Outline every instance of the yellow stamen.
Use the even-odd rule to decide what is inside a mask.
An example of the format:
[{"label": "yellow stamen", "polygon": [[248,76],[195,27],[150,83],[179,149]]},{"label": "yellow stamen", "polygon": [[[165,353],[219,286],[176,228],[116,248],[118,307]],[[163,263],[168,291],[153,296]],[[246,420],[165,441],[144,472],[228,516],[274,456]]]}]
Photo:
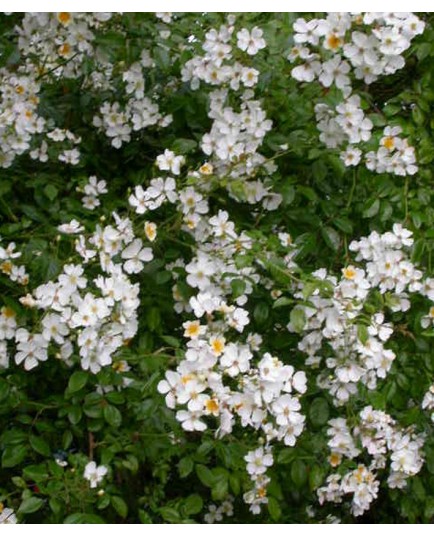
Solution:
[{"label": "yellow stamen", "polygon": [[352,280],[354,279],[356,275],[356,271],[354,267],[350,265],[350,266],[347,267],[343,269],[343,274],[346,279]]},{"label": "yellow stamen", "polygon": [[71,13],[67,12],[60,12],[57,14],[57,18],[60,23],[64,25],[66,25],[70,22],[72,18]]}]

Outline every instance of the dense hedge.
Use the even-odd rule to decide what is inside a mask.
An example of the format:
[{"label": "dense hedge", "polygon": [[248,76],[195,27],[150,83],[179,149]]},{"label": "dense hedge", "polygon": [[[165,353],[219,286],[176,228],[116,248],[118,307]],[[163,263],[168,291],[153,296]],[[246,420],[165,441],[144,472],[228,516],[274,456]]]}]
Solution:
[{"label": "dense hedge", "polygon": [[434,383],[433,169],[434,31],[430,13],[61,13],[7,13],[0,16],[0,398],[1,426],[0,522],[63,523],[178,523],[182,522],[289,523],[430,523],[434,516]]}]

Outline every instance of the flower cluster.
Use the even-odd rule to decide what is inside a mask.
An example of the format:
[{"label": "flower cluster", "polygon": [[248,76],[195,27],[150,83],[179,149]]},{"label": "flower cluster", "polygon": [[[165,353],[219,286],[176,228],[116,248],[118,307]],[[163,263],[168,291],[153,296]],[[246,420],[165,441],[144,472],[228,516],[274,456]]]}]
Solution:
[{"label": "flower cluster", "polygon": [[10,242],[5,248],[0,245],[0,269],[1,273],[5,274],[11,281],[19,283],[21,285],[26,285],[29,281],[29,277],[26,271],[24,266],[15,264],[14,260],[22,256],[21,252],[16,251],[16,245],[14,242]]},{"label": "flower cluster", "polygon": [[[304,61],[292,69],[292,75],[296,80],[309,83],[317,79],[324,88],[336,87],[343,94],[343,101],[332,107],[324,103],[318,104],[315,109],[321,141],[331,148],[346,146],[340,154],[346,166],[355,166],[361,161],[362,151],[354,145],[371,139],[372,122],[365,115],[360,106],[360,98],[353,89],[352,76],[368,85],[377,80],[379,76],[392,74],[405,66],[403,52],[408,49],[413,38],[423,32],[425,23],[412,13],[358,13],[332,12],[324,19],[314,19],[307,21],[301,17],[294,24],[294,39],[295,45],[287,58],[292,62]],[[377,152],[370,151],[365,155],[366,167],[378,173],[388,172],[398,175],[414,175],[418,169],[415,163],[414,148],[410,146],[407,140],[396,137],[401,132],[400,128],[387,126]]]},{"label": "flower cluster", "polygon": [[45,12],[29,12],[24,15],[21,26],[17,28],[19,36],[18,44],[21,52],[25,57],[41,58],[40,74],[50,71],[54,71],[57,77],[75,78],[84,71],[86,57],[93,57],[96,51],[93,45],[95,38],[95,31],[99,30],[112,17],[112,13],[59,12],[55,13]]},{"label": "flower cluster", "polygon": [[297,80],[310,82],[317,78],[324,87],[336,86],[347,96],[352,92],[350,75],[351,71],[357,80],[363,80],[366,85],[378,80],[378,76],[392,74],[405,66],[403,52],[409,48],[413,38],[423,32],[425,25],[414,13],[362,13],[332,12],[324,19],[312,19],[308,21],[300,17],[294,24],[294,37],[295,47],[291,50],[288,60],[293,61],[300,59],[306,62],[293,69],[292,74]]},{"label": "flower cluster", "polygon": [[[197,90],[201,81],[208,85],[221,87],[210,93],[209,116],[213,122],[210,132],[203,136],[201,146],[202,150],[210,159],[213,174],[220,178],[232,177],[227,186],[232,196],[252,204],[262,201],[265,209],[274,210],[282,200],[278,194],[269,193],[269,188],[260,180],[255,178],[259,171],[266,175],[270,174],[275,168],[273,163],[267,162],[264,156],[257,152],[265,136],[271,129],[272,125],[259,101],[255,100],[253,88],[258,83],[259,71],[251,67],[244,66],[241,62],[234,60],[237,55],[232,44],[235,32],[234,17],[229,15],[227,25],[221,26],[219,30],[211,29],[206,35],[202,47],[205,52],[203,56],[195,56],[184,65],[182,72],[183,81],[190,82],[192,88]],[[244,28],[236,34],[238,48],[252,57],[266,46],[262,30],[255,27],[250,31]],[[234,93],[239,104],[239,109],[229,104]],[[237,94],[242,88],[242,94]],[[242,177],[242,181],[236,180]]]},{"label": "flower cluster", "polygon": [[217,522],[221,522],[225,516],[232,517],[234,512],[233,507],[233,502],[234,500],[232,496],[228,496],[218,507],[214,504],[210,504],[208,508],[208,512],[204,515],[204,519],[205,523],[212,524]]},{"label": "flower cluster", "polygon": [[266,474],[267,468],[273,465],[273,457],[270,448],[259,447],[255,450],[248,453],[244,458],[247,463],[247,470],[254,485],[254,488],[245,493],[243,497],[246,504],[250,504],[250,511],[255,514],[259,514],[261,510],[261,505],[268,503],[267,494],[267,486],[270,482],[270,478]]},{"label": "flower cluster", "polygon": [[401,488],[405,487],[407,479],[420,471],[423,464],[423,459],[421,451],[424,441],[423,435],[414,433],[411,428],[403,429],[397,425],[396,421],[383,411],[373,410],[372,406],[367,406],[359,414],[359,425],[350,430],[346,419],[340,418],[329,421],[328,435],[330,438],[328,442],[331,452],[329,459],[330,464],[335,467],[343,463],[343,459],[353,460],[363,453],[367,453],[372,459],[369,467],[359,463],[357,469],[349,471],[343,475],[339,473],[332,474],[327,479],[327,485],[318,489],[319,503],[330,502],[341,502],[346,494],[352,494],[351,511],[356,516],[361,515],[370,508],[370,504],[378,495],[379,486],[378,473],[386,468],[387,462],[390,457],[390,470],[387,483],[390,488]]},{"label": "flower cluster", "polygon": [[55,77],[76,78],[86,73],[84,58],[92,57],[99,65],[94,74],[100,69],[107,69],[107,62],[101,60],[102,55],[96,53],[93,44],[95,32],[100,30],[111,17],[111,13],[78,13],[61,12],[57,13],[25,13],[21,25],[15,28],[19,36],[18,47],[25,62],[12,72],[5,68],[1,68],[2,85],[0,89],[0,166],[9,168],[17,156],[29,151],[32,159],[45,162],[51,157],[55,157],[61,162],[75,165],[79,163],[80,153],[77,147],[81,140],[68,130],[54,128],[53,120],[42,117],[39,110],[41,86],[41,79],[49,74]]},{"label": "flower cluster", "polygon": [[[298,395],[306,392],[306,377],[304,372],[296,372],[291,365],[285,365],[277,358],[266,352],[255,357],[260,348],[261,338],[254,334],[242,336],[249,321],[249,314],[243,307],[259,278],[253,267],[238,268],[233,256],[244,256],[251,247],[251,239],[244,233],[238,234],[226,211],[219,211],[217,215],[207,218],[208,204],[190,188],[180,191],[178,199],[179,209],[187,223],[185,230],[194,235],[197,245],[195,255],[187,265],[179,262],[171,267],[175,280],[184,272],[186,282],[196,293],[181,307],[175,309],[180,312],[186,311],[194,314],[195,319],[183,322],[184,334],[188,341],[185,356],[175,371],[166,371],[166,379],[159,382],[158,391],[166,395],[166,404],[172,409],[183,406],[176,414],[184,429],[190,431],[202,431],[206,429],[209,416],[219,420],[217,435],[221,437],[232,432],[236,417],[243,426],[262,431],[267,443],[277,440],[292,447],[305,426]],[[259,513],[259,503],[267,502],[264,494],[260,499],[250,494],[245,496],[254,513]],[[267,487],[263,477],[257,481],[258,490]],[[184,302],[175,283],[174,298]],[[234,298],[234,291],[237,287],[241,289]],[[232,297],[235,303],[228,301]]]},{"label": "flower cluster", "polygon": [[[141,273],[145,264],[153,259],[152,249],[144,245],[141,238],[136,238],[131,221],[114,213],[115,225],[97,226],[94,232],[88,237],[81,233],[84,229],[77,221],[60,226],[61,231],[78,235],[75,241],[77,253],[82,257],[82,264],[65,264],[61,273],[56,280],[39,285],[33,292],[21,298],[20,302],[26,307],[37,309],[42,312],[39,332],[35,332],[17,322],[15,311],[6,307],[2,307],[0,319],[1,359],[2,366],[8,366],[9,360],[6,341],[16,340],[15,364],[24,363],[24,369],[30,370],[47,359],[52,345],[58,345],[55,356],[70,364],[76,344],[83,369],[96,373],[103,367],[112,364],[114,354],[136,334],[138,322],[137,318],[139,284],[131,282],[129,275]],[[101,192],[105,189],[103,182],[91,179],[87,186],[93,190]],[[156,225],[147,221],[147,235],[154,239],[156,235]]]},{"label": "flower cluster", "polygon": [[[429,278],[422,282],[423,273],[411,262],[406,250],[413,242],[412,233],[397,223],[390,232],[380,235],[375,231],[365,238],[351,243],[349,249],[357,253],[356,261],[363,263],[361,267],[350,265],[344,268],[340,279],[330,275],[322,268],[312,274],[318,281],[318,286],[309,297],[309,305],[299,305],[295,307],[301,312],[304,324],[300,331],[308,332],[298,344],[298,349],[308,356],[306,364],[318,368],[324,354],[326,367],[318,376],[318,385],[331,393],[336,404],[341,405],[347,401],[349,396],[357,392],[357,384],[360,382],[370,389],[376,388],[378,378],[385,378],[396,356],[392,350],[384,347],[394,331],[392,324],[385,321],[386,309],[393,311],[407,311],[410,307],[409,293],[419,293],[432,299]],[[384,309],[367,316],[364,306],[375,288],[384,296]],[[305,286],[302,282],[295,296],[301,299],[306,298]],[[319,291],[320,283],[328,285],[330,295],[325,296]],[[289,331],[297,331],[291,321],[288,325]]]},{"label": "flower cluster", "polygon": [[370,170],[380,173],[391,173],[399,176],[414,175],[419,170],[416,164],[415,149],[410,146],[407,139],[403,139],[398,135],[402,133],[401,127],[385,127],[382,137],[380,141],[380,146],[376,153],[371,151],[366,154],[366,167]]},{"label": "flower cluster", "polygon": [[98,181],[98,178],[95,176],[90,176],[87,183],[86,183],[83,188],[84,195],[82,201],[83,207],[89,210],[93,210],[101,204],[99,199],[99,195],[107,193],[107,187],[106,181],[102,180]]}]

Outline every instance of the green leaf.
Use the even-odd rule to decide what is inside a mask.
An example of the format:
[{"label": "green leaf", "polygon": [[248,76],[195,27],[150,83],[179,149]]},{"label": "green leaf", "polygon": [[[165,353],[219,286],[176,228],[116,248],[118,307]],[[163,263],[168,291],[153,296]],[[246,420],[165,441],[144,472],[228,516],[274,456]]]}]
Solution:
[{"label": "green leaf", "polygon": [[278,501],[273,497],[268,497],[268,509],[270,516],[271,517],[273,521],[278,521],[281,517],[282,514],[280,506]]},{"label": "green leaf", "polygon": [[229,484],[232,491],[236,496],[240,493],[241,487],[240,477],[236,474],[232,472],[229,476]]},{"label": "green leaf", "polygon": [[279,308],[282,307],[289,305],[293,305],[295,300],[293,299],[282,296],[283,297],[281,297],[274,301],[273,305],[273,309]]},{"label": "green leaf", "polygon": [[227,496],[228,492],[228,474],[220,474],[215,476],[215,480],[211,492],[213,500],[217,501],[221,501]]},{"label": "green leaf", "polygon": [[246,286],[245,282],[241,279],[233,279],[230,284],[232,291],[232,295],[233,299],[235,299],[243,295],[245,291],[246,287]]},{"label": "green leaf", "polygon": [[33,450],[42,455],[48,457],[51,455],[51,450],[48,443],[41,437],[33,435],[31,435],[29,439],[30,444],[33,449]]},{"label": "green leaf", "polygon": [[194,140],[182,138],[179,138],[173,143],[172,148],[175,153],[181,155],[183,155],[193,151],[197,148],[198,143]]},{"label": "green leaf", "polygon": [[68,390],[70,393],[74,393],[82,389],[86,384],[88,380],[89,376],[85,371],[76,371],[70,376],[68,384]]},{"label": "green leaf", "polygon": [[264,302],[259,302],[255,307],[253,315],[255,319],[258,324],[263,324],[267,321],[269,314],[269,309],[268,304]]},{"label": "green leaf", "polygon": [[329,415],[329,407],[327,402],[323,397],[314,399],[309,408],[309,416],[311,421],[314,426],[323,426],[328,421]]},{"label": "green leaf", "polygon": [[23,461],[27,454],[27,448],[23,445],[12,445],[6,447],[3,452],[2,457],[2,468],[10,468],[15,466],[19,464]]},{"label": "green leaf", "polygon": [[74,513],[65,518],[62,524],[105,524],[104,519],[99,516],[94,514],[80,513]]},{"label": "green leaf", "polygon": [[125,501],[119,496],[112,496],[111,499],[111,503],[116,512],[123,518],[126,518],[128,513],[128,507]]},{"label": "green leaf", "polygon": [[194,463],[191,457],[185,457],[180,460],[178,464],[178,471],[181,478],[185,478],[186,477],[192,472],[194,468]]},{"label": "green leaf", "polygon": [[330,226],[326,226],[326,227],[321,228],[321,233],[326,243],[333,251],[337,251],[339,249],[340,245],[340,236],[338,232]]},{"label": "green leaf", "polygon": [[305,463],[301,460],[296,459],[291,465],[291,469],[290,471],[291,475],[291,479],[297,488],[302,488],[307,480],[307,469]]},{"label": "green leaf", "polygon": [[291,463],[294,459],[296,455],[294,449],[290,448],[285,448],[279,452],[277,460],[279,464],[287,464]]},{"label": "green leaf", "polygon": [[58,195],[58,189],[52,184],[47,184],[44,189],[44,192],[50,201],[53,201]]},{"label": "green leaf", "polygon": [[8,397],[10,390],[8,382],[5,379],[1,378],[0,379],[0,402],[5,400]]},{"label": "green leaf", "polygon": [[303,330],[306,323],[306,316],[304,310],[298,307],[296,307],[291,311],[290,316],[290,322],[292,327],[296,333],[301,333]]},{"label": "green leaf", "polygon": [[207,487],[212,488],[215,482],[215,478],[213,474],[210,469],[208,469],[205,465],[199,464],[194,468],[199,479],[202,483],[204,485]]},{"label": "green leaf", "polygon": [[371,218],[378,214],[380,207],[380,201],[378,198],[374,198],[376,199],[370,200],[365,204],[362,214],[362,218]]},{"label": "green leaf", "polygon": [[106,422],[112,426],[116,428],[120,426],[122,421],[122,416],[119,410],[115,407],[111,405],[108,405],[104,407],[103,411],[103,415]]},{"label": "green leaf", "polygon": [[50,508],[55,515],[59,515],[62,510],[63,505],[62,501],[54,497],[52,497],[51,499],[50,497],[49,504]]},{"label": "green leaf", "polygon": [[353,233],[353,225],[351,221],[347,218],[336,218],[333,222],[336,227],[342,231],[347,234],[349,234]]},{"label": "green leaf", "polygon": [[37,511],[42,507],[44,503],[43,499],[36,497],[32,496],[23,500],[18,510],[18,513],[23,514],[29,514],[33,513]]},{"label": "green leaf", "polygon": [[203,501],[201,497],[197,494],[193,494],[186,498],[183,503],[183,510],[184,514],[188,517],[188,516],[197,514],[202,511],[203,505]]},{"label": "green leaf", "polygon": [[82,417],[82,411],[81,407],[77,406],[74,406],[69,409],[68,414],[68,419],[70,420],[71,424],[75,425],[79,423]]},{"label": "green leaf", "polygon": [[369,337],[367,326],[366,326],[362,324],[358,324],[357,327],[357,334],[358,338],[363,345],[368,341]]},{"label": "green leaf", "polygon": [[314,465],[311,469],[311,470],[309,474],[309,486],[312,491],[316,490],[322,483],[324,478],[324,469],[317,465]]},{"label": "green leaf", "polygon": [[175,508],[171,507],[164,507],[159,509],[159,511],[163,519],[169,523],[175,524],[179,524],[180,523],[182,519],[180,514]]},{"label": "green leaf", "polygon": [[39,465],[31,465],[24,468],[23,472],[23,476],[28,479],[33,480],[36,482],[44,480],[48,478],[49,474],[44,463]]}]

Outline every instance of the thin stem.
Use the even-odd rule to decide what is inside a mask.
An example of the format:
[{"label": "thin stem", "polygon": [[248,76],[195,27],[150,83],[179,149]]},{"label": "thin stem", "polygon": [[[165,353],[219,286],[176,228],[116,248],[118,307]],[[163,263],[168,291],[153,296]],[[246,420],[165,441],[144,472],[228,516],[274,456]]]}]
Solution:
[{"label": "thin stem", "polygon": [[353,179],[352,184],[347,203],[347,207],[345,208],[349,209],[352,203],[354,193],[356,185],[357,175],[357,168],[355,168],[353,174]]},{"label": "thin stem", "polygon": [[409,180],[407,175],[405,179],[404,190],[404,209],[405,213],[404,218],[404,223],[407,223],[409,218],[408,196],[409,184]]}]

